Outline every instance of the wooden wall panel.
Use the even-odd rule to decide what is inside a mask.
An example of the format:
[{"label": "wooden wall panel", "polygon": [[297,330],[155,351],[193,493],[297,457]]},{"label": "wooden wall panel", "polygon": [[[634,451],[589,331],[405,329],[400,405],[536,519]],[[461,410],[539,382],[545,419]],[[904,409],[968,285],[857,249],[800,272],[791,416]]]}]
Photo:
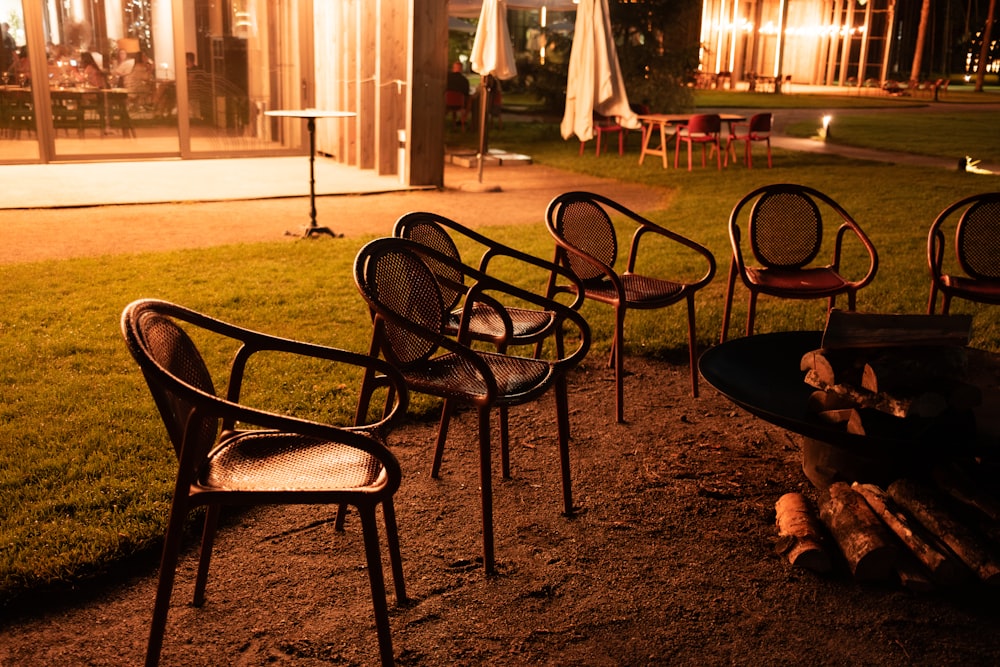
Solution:
[{"label": "wooden wall panel", "polygon": [[[356,119],[319,121],[317,125],[317,151],[350,165],[377,171],[381,176],[401,173],[404,184],[443,186],[443,138],[444,91],[447,68],[447,0],[312,0],[314,9],[315,68],[316,82],[314,101],[317,108],[355,111]],[[403,164],[399,164],[399,130],[405,130],[406,143]]]}]

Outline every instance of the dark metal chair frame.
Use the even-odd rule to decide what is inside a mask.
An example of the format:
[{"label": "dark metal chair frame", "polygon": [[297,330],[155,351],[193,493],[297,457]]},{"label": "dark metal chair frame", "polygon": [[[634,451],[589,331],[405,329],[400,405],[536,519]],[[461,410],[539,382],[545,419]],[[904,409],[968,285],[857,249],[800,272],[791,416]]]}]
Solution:
[{"label": "dark metal chair frame", "polygon": [[[727,337],[736,280],[740,279],[749,291],[748,313],[745,333],[753,335],[758,295],[763,294],[779,298],[804,300],[826,298],[828,302],[827,313],[835,306],[837,296],[847,294],[849,311],[855,310],[857,293],[874,280],[879,264],[877,251],[868,237],[847,211],[826,194],[807,186],[783,183],[767,185],[755,189],[742,197],[731,211],[729,229],[732,252],[720,339],[723,343]],[[845,238],[853,238],[861,243],[868,256],[868,271],[859,279],[853,280],[840,273]],[[823,219],[820,204],[840,221],[835,236],[832,262],[826,265],[815,264],[824,240]],[[746,221],[746,240],[753,258],[760,266],[748,267],[744,253],[743,213],[749,211]]]},{"label": "dark metal chair frame", "polygon": [[[574,273],[583,287],[584,297],[610,305],[615,309],[615,329],[608,366],[615,368],[616,390],[616,415],[618,423],[624,421],[623,376],[624,340],[624,324],[627,311],[664,308],[680,301],[687,302],[689,350],[692,396],[698,397],[697,353],[694,296],[696,292],[711,282],[716,272],[716,263],[713,255],[707,248],[683,236],[658,225],[609,198],[589,192],[573,191],[556,196],[546,210],[546,225],[555,242],[554,263]],[[664,239],[681,248],[689,249],[705,263],[705,271],[697,280],[686,282],[664,279],[635,273],[640,243],[648,233]],[[615,269],[619,248],[616,231],[608,210],[626,217],[638,226],[632,236],[624,273]],[[551,297],[560,292],[574,292],[579,288],[574,284],[558,284],[557,274],[551,273],[546,295]],[[585,215],[583,226],[571,224],[580,212]]]},{"label": "dark metal chair frame", "polygon": [[[505,305],[501,313],[488,302],[476,303],[468,313],[461,304],[469,289],[464,272],[430,262],[429,266],[435,272],[450,315],[445,325],[446,334],[458,336],[463,315],[467,317],[466,334],[470,339],[492,343],[502,354],[512,345],[535,345],[535,357],[540,355],[544,341],[551,336],[554,341],[556,358],[564,355],[562,321],[557,312]],[[393,236],[417,242],[466,265],[451,234],[463,236],[484,249],[477,270],[488,274],[490,262],[495,259],[514,260],[527,271],[537,269],[541,275],[548,275],[552,270],[562,273],[568,280],[576,280],[572,273],[547,261],[530,255],[489,238],[442,215],[420,211],[403,214],[393,226]],[[438,439],[431,474],[433,478],[438,478],[450,419],[455,406],[447,400],[442,410]],[[499,405],[499,413],[502,473],[504,478],[510,478],[508,412],[507,406]],[[582,292],[569,306],[577,311],[583,301]]]},{"label": "dark metal chair frame", "polygon": [[[942,298],[941,314],[948,314],[953,297],[993,305],[1000,305],[1000,191],[972,195],[955,201],[939,213],[928,232],[927,253],[931,281],[927,312],[934,314],[938,293]],[[946,272],[945,261],[946,237],[944,229],[953,223],[955,228],[953,242],[957,266],[964,275]]]},{"label": "dark metal chair frame", "polygon": [[[381,238],[366,244],[355,259],[355,282],[373,314],[372,357],[381,354],[402,373],[410,390],[442,398],[447,402],[466,404],[478,410],[478,420],[484,568],[487,574],[496,573],[493,530],[490,412],[494,406],[510,406],[531,402],[554,388],[556,404],[564,513],[573,515],[569,447],[569,423],[567,373],[581,361],[590,346],[590,332],[586,320],[572,308],[508,284],[409,239]],[[473,349],[468,331],[469,318],[479,304],[490,304],[509,329],[512,322],[495,294],[515,298],[556,313],[563,322],[569,322],[578,330],[579,344],[571,354],[555,359],[539,359]],[[465,304],[457,338],[446,327],[451,315],[437,278],[442,266],[465,275],[472,283],[465,296]],[[363,387],[359,411],[367,411],[368,392]]]},{"label": "dark metal chair frame", "polygon": [[[394,661],[376,515],[379,504],[382,508],[397,604],[406,599],[393,497],[401,482],[401,469],[395,457],[382,441],[390,426],[405,413],[408,397],[405,381],[389,364],[362,354],[285,339],[237,327],[171,303],[149,299],[132,302],[122,312],[121,329],[129,350],[140,367],[177,454],[179,465],[166,534],[145,665],[158,665],[187,514],[199,506],[207,507],[193,605],[202,606],[214,540],[222,505],[299,504],[351,505],[359,509],[381,661],[386,666]],[[389,392],[384,412],[378,420],[349,427],[340,427],[252,408],[239,402],[245,371],[252,356],[265,352],[295,355],[358,367]],[[213,334],[238,346],[230,368],[224,396],[216,394],[213,379],[187,330]]]}]

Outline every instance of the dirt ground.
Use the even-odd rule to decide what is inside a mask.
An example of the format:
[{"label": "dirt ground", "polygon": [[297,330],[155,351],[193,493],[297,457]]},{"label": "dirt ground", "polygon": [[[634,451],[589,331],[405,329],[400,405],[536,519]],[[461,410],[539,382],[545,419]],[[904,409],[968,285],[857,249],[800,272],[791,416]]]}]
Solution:
[{"label": "dirt ground", "polygon": [[[614,422],[613,376],[602,358],[592,354],[571,378],[572,469],[576,517],[562,516],[553,397],[511,410],[513,479],[494,481],[497,577],[482,572],[475,418],[465,411],[452,426],[440,479],[429,478],[436,423],[412,422],[395,432],[390,443],[402,463],[404,482],[396,497],[408,602],[389,601],[395,656],[400,665],[1000,665],[1000,612],[995,591],[912,593],[895,584],[863,585],[853,582],[842,563],[827,576],[796,570],[775,553],[774,503],[784,492],[815,493],[802,472],[800,447],[795,437],[742,411],[703,382],[700,398],[690,397],[686,361],[627,357],[626,424]],[[372,665],[378,656],[359,524],[352,515],[343,534],[333,530],[333,508],[308,506],[230,512],[218,537],[205,606],[191,607],[195,551],[192,539],[178,573],[161,665]],[[134,665],[142,662],[154,594],[157,554],[146,554],[115,574],[9,613],[0,632],[0,665]],[[639,189],[620,195],[635,198],[637,209],[654,205],[665,193]],[[429,193],[459,198],[466,193]]]}]

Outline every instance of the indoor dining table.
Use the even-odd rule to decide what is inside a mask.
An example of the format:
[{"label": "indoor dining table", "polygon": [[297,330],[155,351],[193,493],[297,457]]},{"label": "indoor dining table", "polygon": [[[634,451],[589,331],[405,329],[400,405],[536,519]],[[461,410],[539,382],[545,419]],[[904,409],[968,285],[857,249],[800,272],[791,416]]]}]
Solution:
[{"label": "indoor dining table", "polygon": [[[643,125],[642,145],[638,163],[642,164],[646,155],[661,155],[663,168],[668,168],[669,143],[673,135],[668,135],[667,128],[671,126],[678,126],[686,124],[694,114],[642,114],[637,117]],[[743,122],[747,120],[745,116],[734,114],[719,114],[721,121],[730,125],[735,122]],[[649,147],[654,132],[658,135],[659,144]]]}]

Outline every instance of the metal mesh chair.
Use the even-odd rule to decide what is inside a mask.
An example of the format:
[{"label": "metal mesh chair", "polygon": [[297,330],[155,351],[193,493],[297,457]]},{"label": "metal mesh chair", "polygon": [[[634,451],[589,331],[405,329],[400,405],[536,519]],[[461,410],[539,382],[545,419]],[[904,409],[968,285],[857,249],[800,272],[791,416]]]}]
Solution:
[{"label": "metal mesh chair", "polygon": [[[559,195],[550,202],[546,214],[546,225],[556,244],[554,262],[573,272],[582,286],[585,297],[610,305],[615,309],[615,328],[609,363],[615,370],[617,421],[624,422],[623,377],[624,320],[628,310],[663,308],[681,301],[687,302],[690,370],[693,396],[698,396],[694,294],[714,278],[716,264],[713,256],[707,248],[648,220],[611,199],[592,193],[575,191]],[[640,241],[648,234],[665,239],[675,251],[691,251],[697,267],[704,266],[704,273],[696,280],[653,277],[635,273]],[[608,211],[625,216],[638,225],[633,235],[624,273],[615,269],[619,247],[615,229]],[[552,272],[547,290],[549,297],[561,291],[577,291],[576,284],[558,284],[558,275]]]},{"label": "metal mesh chair", "polygon": [[[952,203],[939,214],[929,230],[927,249],[931,282],[927,313],[935,313],[937,294],[942,294],[942,314],[948,314],[952,298],[960,298],[970,301],[995,305],[1000,304],[1000,191],[969,196]],[[946,238],[945,229],[954,226],[954,248],[956,264],[951,267],[952,272],[946,272],[945,259]]]},{"label": "metal mesh chair", "polygon": [[[761,294],[788,299],[829,299],[828,310],[833,308],[837,296],[847,294],[849,311],[855,310],[857,292],[872,282],[878,269],[878,257],[875,247],[850,215],[830,197],[810,187],[792,184],[772,184],[755,189],[740,199],[730,214],[729,227],[732,253],[720,340],[726,340],[736,281],[739,277],[750,292],[745,335],[753,334],[757,297]],[[868,259],[866,272],[858,279],[851,279],[840,271],[845,237],[859,241]],[[841,222],[836,232],[832,262],[827,265],[815,264],[825,237],[820,204]],[[744,228],[751,255],[759,266],[748,266],[744,254]]]},{"label": "metal mesh chair", "polygon": [[[569,424],[566,374],[584,357],[591,341],[587,322],[571,308],[507,284],[409,239],[382,238],[365,245],[355,259],[355,282],[373,314],[372,356],[381,354],[403,374],[410,390],[442,398],[450,415],[449,403],[470,405],[478,411],[478,419],[484,567],[489,575],[495,572],[493,528],[490,417],[491,408],[529,403],[553,388],[555,392],[564,512],[573,514],[569,453]],[[509,328],[510,318],[492,294],[504,294],[552,312],[576,328],[579,342],[572,354],[554,359],[539,359],[473,349],[469,344],[468,322],[478,303],[490,303]],[[443,267],[466,276],[473,284],[468,290],[457,336],[453,338],[448,329],[451,297],[446,296],[438,277]],[[442,453],[440,449],[435,454],[435,468]]]},{"label": "metal mesh chair", "polygon": [[[173,304],[152,300],[138,300],[125,308],[120,323],[129,351],[139,364],[179,459],[179,466],[164,547],[145,664],[158,665],[186,516],[198,506],[207,506],[194,598],[196,607],[203,603],[212,549],[221,508],[225,504],[329,504],[355,506],[360,514],[381,660],[387,666],[394,662],[375,508],[382,507],[397,602],[406,600],[393,498],[402,478],[398,461],[381,442],[391,423],[405,412],[408,395],[404,380],[389,364],[365,355],[278,338],[240,328]],[[368,370],[388,392],[384,416],[369,423],[343,428],[248,407],[239,400],[249,359],[260,353],[294,355],[355,367],[360,374]],[[236,348],[224,396],[217,395],[213,378],[188,332],[228,341]]]},{"label": "metal mesh chair", "polygon": [[[425,261],[435,274],[449,315],[443,329],[451,336],[458,335],[463,314],[467,316],[466,334],[472,339],[493,343],[499,352],[506,352],[510,345],[535,345],[538,357],[543,343],[549,336],[554,339],[556,357],[564,355],[562,324],[557,312],[506,305],[500,311],[489,302],[476,302],[467,313],[460,305],[468,291],[465,273],[425,257]],[[553,270],[559,271],[572,280],[572,274],[550,263],[500,243],[443,216],[427,212],[411,212],[400,217],[393,228],[393,236],[417,242],[465,265],[450,232],[474,242],[484,250],[477,268],[485,274],[492,259],[513,260],[525,273],[535,270],[544,278]],[[438,477],[449,424],[454,404],[446,400],[442,413],[436,450],[431,476]],[[499,411],[501,453],[503,477],[510,478],[507,407],[501,404]],[[582,300],[580,296],[569,306],[577,310]]]}]

